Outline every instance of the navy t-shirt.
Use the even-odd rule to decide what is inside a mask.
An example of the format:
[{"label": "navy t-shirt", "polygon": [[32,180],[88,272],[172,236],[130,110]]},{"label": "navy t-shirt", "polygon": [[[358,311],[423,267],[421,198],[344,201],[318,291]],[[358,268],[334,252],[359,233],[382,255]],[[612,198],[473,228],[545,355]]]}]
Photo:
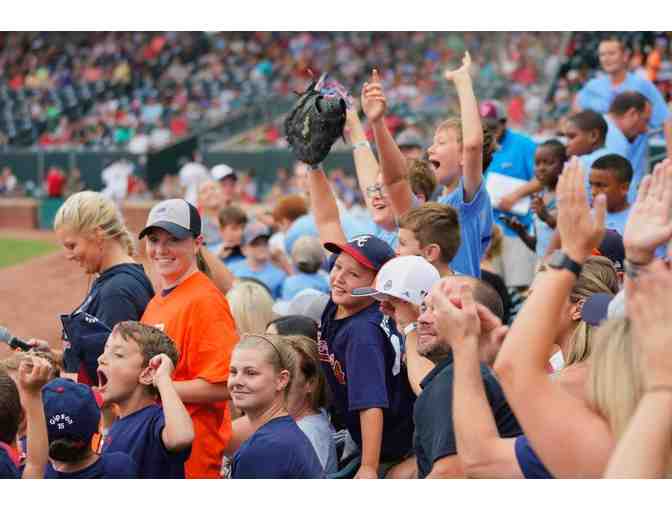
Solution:
[{"label": "navy t-shirt", "polygon": [[[453,389],[454,373],[452,352],[445,358],[421,381],[422,391],[417,399],[414,410],[415,426],[414,446],[417,457],[419,478],[425,478],[431,471],[434,463],[440,459],[457,453],[453,419]],[[484,363],[480,367],[488,401],[501,437],[514,437],[520,435],[522,431],[506,400],[502,390],[496,378]]]},{"label": "navy t-shirt", "polygon": [[526,479],[547,479],[554,478],[552,474],[547,470],[530,445],[526,435],[521,435],[515,439],[515,452],[518,463],[523,474]]},{"label": "navy t-shirt", "polygon": [[[127,320],[139,321],[142,316],[147,305],[154,295],[152,284],[145,273],[142,265],[126,263],[114,266],[102,273],[95,281],[84,302],[72,313],[85,312],[95,317],[111,329],[118,323]],[[71,372],[78,372],[82,355],[66,347],[63,360],[66,371]],[[95,348],[101,352],[93,353],[96,357],[103,353],[99,346]]]},{"label": "navy t-shirt", "polygon": [[362,444],[359,412],[371,408],[382,408],[384,420],[380,460],[385,462],[401,459],[411,450],[413,431],[412,410],[415,397],[409,385],[405,366],[402,362],[401,336],[397,331],[393,321],[381,313],[377,301],[356,314],[343,319],[335,319],[337,305],[330,299],[322,316],[318,345],[321,363],[330,388],[334,407],[338,417],[342,419],[352,438],[361,450]]},{"label": "navy t-shirt", "polygon": [[144,408],[114,422],[110,428],[106,437],[103,448],[103,453],[123,452],[131,456],[138,467],[138,478],[185,478],[184,464],[188,459],[191,452],[190,448],[177,452],[170,452],[165,448],[161,435],[166,422],[163,410],[159,405],[153,404]]},{"label": "navy t-shirt", "polygon": [[17,479],[21,478],[21,474],[19,469],[7,450],[10,446],[6,446],[4,443],[0,445],[0,479]]},{"label": "navy t-shirt", "polygon": [[238,479],[301,479],[324,478],[323,468],[310,441],[290,416],[282,416],[269,421],[262,426],[247,440],[242,444],[233,457],[232,465],[231,478]]},{"label": "navy t-shirt", "polygon": [[137,477],[137,468],[134,462],[128,455],[121,453],[103,453],[95,463],[79,471],[71,472],[60,472],[55,470],[49,461],[45,472],[45,478],[52,479],[58,478],[65,479],[125,479]]}]

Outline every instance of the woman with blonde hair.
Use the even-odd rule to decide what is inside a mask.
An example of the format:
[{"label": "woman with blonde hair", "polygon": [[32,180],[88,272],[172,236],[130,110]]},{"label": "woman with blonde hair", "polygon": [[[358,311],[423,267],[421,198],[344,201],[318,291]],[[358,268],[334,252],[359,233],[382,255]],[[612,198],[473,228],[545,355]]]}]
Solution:
[{"label": "woman with blonde hair", "polygon": [[[128,320],[139,320],[154,294],[153,287],[142,266],[133,260],[134,244],[130,233],[124,223],[120,212],[114,202],[100,193],[89,191],[83,191],[70,196],[57,212],[54,222],[54,230],[65,251],[65,258],[77,263],[85,274],[95,278],[86,297],[70,316],[62,316],[66,346],[63,352],[53,351],[54,356],[60,361],[61,355],[65,372],[78,373],[78,382],[97,386],[97,359],[102,354],[108,334],[117,323]],[[49,348],[47,342],[34,340],[33,345],[43,349]],[[95,317],[99,322],[92,321],[89,317]]]},{"label": "woman with blonde hair", "polygon": [[236,325],[238,331],[240,335],[256,333],[262,333],[266,330],[267,324],[275,317],[272,310],[273,304],[273,300],[270,293],[264,285],[257,281],[250,279],[241,279],[236,282],[227,294],[227,296]]}]

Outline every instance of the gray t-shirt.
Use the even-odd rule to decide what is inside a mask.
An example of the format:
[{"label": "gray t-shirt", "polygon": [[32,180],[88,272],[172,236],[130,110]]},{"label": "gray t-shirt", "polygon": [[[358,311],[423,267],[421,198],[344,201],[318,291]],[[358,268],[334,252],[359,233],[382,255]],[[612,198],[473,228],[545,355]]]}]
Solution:
[{"label": "gray t-shirt", "polygon": [[338,471],[336,446],[333,436],[335,432],[329,420],[325,410],[322,408],[320,414],[307,416],[296,422],[299,427],[309,439],[323,467],[326,474],[331,474]]}]

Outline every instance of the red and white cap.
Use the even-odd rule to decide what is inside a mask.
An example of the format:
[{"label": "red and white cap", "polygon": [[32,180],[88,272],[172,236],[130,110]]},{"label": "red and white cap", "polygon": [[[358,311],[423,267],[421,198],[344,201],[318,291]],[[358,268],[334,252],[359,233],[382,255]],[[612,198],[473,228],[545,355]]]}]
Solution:
[{"label": "red and white cap", "polygon": [[415,256],[398,256],[383,265],[377,275],[375,282],[375,287],[354,289],[351,294],[358,297],[369,296],[381,301],[391,296],[416,305],[420,305],[425,297],[430,291],[433,285],[440,280],[440,275],[437,269],[423,257]]}]

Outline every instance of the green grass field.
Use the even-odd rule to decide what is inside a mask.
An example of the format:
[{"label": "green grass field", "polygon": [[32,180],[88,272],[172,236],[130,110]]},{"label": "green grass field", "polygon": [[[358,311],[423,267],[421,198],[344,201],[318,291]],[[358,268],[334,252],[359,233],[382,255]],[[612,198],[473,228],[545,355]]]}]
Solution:
[{"label": "green grass field", "polygon": [[37,256],[44,255],[55,251],[59,249],[58,245],[51,242],[32,240],[27,240],[8,238],[0,238],[0,268],[18,264],[26,261]]}]

